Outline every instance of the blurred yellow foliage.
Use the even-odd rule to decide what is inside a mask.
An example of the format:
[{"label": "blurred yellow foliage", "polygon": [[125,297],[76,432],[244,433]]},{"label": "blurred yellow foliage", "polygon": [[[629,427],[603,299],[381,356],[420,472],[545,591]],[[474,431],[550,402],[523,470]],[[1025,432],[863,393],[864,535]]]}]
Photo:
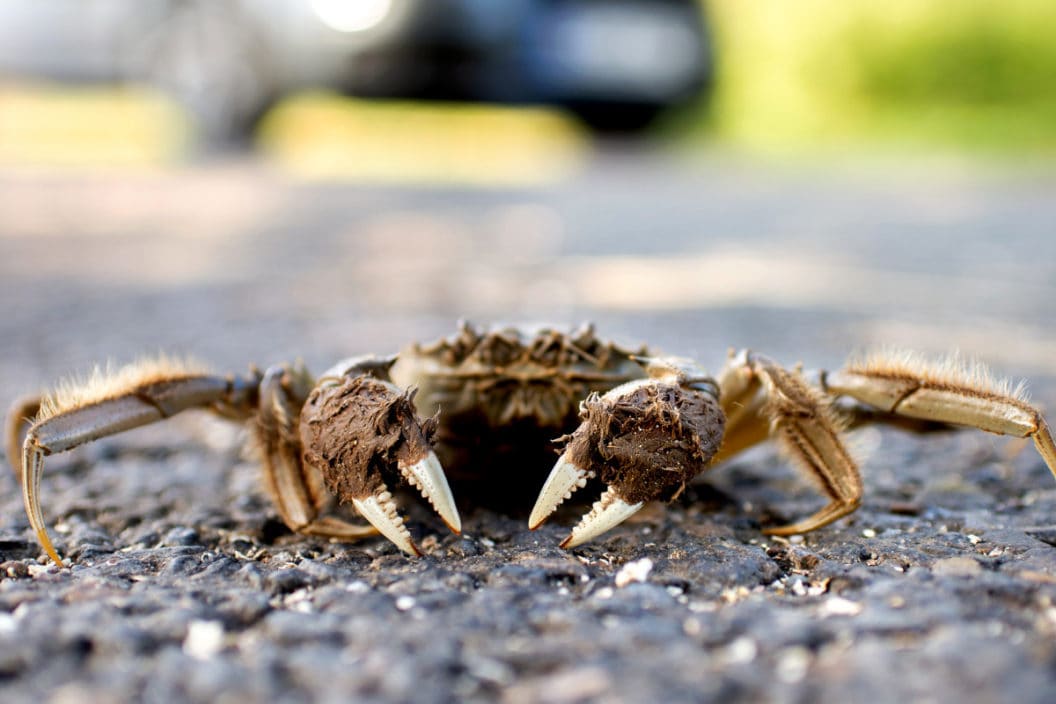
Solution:
[{"label": "blurred yellow foliage", "polygon": [[560,179],[576,171],[590,146],[581,128],[571,118],[556,111],[540,108],[515,108],[474,104],[355,100],[327,93],[305,93],[283,102],[269,113],[259,131],[260,148],[292,173],[307,178],[403,183],[440,183],[498,187],[537,185]]},{"label": "blurred yellow foliage", "polygon": [[18,163],[24,165],[80,167],[143,166],[166,162],[182,152],[189,137],[190,123],[179,107],[156,91],[140,87],[75,87],[36,83],[17,85],[0,85],[0,163]]}]

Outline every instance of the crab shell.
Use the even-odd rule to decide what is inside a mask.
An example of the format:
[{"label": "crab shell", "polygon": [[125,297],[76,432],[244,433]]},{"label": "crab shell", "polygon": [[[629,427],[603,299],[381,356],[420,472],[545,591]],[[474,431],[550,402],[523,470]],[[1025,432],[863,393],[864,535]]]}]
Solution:
[{"label": "crab shell", "polygon": [[390,371],[391,379],[399,388],[417,388],[414,402],[421,417],[439,416],[433,446],[458,496],[469,496],[476,502],[514,512],[525,509],[527,500],[536,494],[554,461],[558,440],[579,426],[581,405],[592,393],[602,393],[647,375],[635,357],[647,354],[645,347],[632,351],[597,338],[591,325],[567,334],[550,329],[531,330],[508,328],[480,333],[464,323],[455,336],[425,345],[415,344],[401,352]]}]

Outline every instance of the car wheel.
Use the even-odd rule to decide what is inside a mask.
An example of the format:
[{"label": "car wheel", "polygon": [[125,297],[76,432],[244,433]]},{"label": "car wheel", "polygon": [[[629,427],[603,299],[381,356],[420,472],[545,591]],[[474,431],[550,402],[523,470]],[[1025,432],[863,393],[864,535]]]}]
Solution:
[{"label": "car wheel", "polygon": [[568,106],[577,117],[592,130],[604,134],[631,134],[641,132],[650,127],[664,110],[663,106],[654,104],[613,102],[592,102],[573,104]]}]

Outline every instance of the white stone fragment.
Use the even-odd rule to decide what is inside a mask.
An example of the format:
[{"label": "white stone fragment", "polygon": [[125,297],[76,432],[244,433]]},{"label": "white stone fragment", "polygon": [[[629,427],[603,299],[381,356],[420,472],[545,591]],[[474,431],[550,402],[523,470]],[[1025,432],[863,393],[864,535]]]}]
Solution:
[{"label": "white stone fragment", "polygon": [[311,613],[313,610],[313,605],[311,601],[311,591],[305,588],[302,588],[291,593],[283,599],[283,603],[286,608],[302,613]]},{"label": "white stone fragment", "polygon": [[741,636],[732,641],[725,649],[724,658],[728,664],[747,664],[751,662],[756,658],[758,651],[758,647],[756,643],[752,638],[745,636]]},{"label": "white stone fragment", "polygon": [[17,629],[15,617],[7,613],[0,613],[0,635],[14,633]]},{"label": "white stone fragment", "polygon": [[823,617],[838,616],[854,616],[861,613],[863,607],[861,603],[854,602],[844,598],[836,596],[830,598],[823,602],[819,610],[819,614]]},{"label": "white stone fragment", "polygon": [[647,557],[639,560],[628,562],[619,570],[615,577],[615,583],[617,587],[622,588],[633,582],[646,582],[653,567],[653,561]]},{"label": "white stone fragment", "polygon": [[776,673],[780,681],[790,685],[803,681],[809,669],[811,657],[809,651],[802,647],[793,647],[785,650],[779,657],[777,664]]},{"label": "white stone fragment", "polygon": [[223,623],[216,621],[195,620],[191,622],[182,646],[184,653],[193,658],[200,660],[208,660],[220,652],[223,646],[224,632]]}]

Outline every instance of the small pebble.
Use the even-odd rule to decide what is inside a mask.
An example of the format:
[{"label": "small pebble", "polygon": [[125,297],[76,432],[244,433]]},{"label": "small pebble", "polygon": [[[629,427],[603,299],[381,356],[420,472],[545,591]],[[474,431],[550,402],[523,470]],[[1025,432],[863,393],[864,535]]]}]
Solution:
[{"label": "small pebble", "polygon": [[8,561],[0,564],[0,576],[5,576],[16,579],[27,578],[30,574],[30,570],[24,563],[15,561]]},{"label": "small pebble", "polygon": [[746,664],[751,662],[757,657],[758,649],[756,642],[752,638],[745,636],[741,636],[732,641],[725,649],[724,658],[729,664]]},{"label": "small pebble", "polygon": [[853,616],[859,614],[863,608],[861,604],[841,597],[836,596],[828,599],[824,602],[819,610],[819,614],[823,617],[834,616]]},{"label": "small pebble", "polygon": [[186,637],[183,643],[183,650],[188,656],[200,660],[207,660],[219,653],[223,646],[224,630],[223,625],[217,621],[196,620],[189,624]]},{"label": "small pebble", "polygon": [[617,587],[622,588],[634,582],[646,582],[653,567],[653,561],[649,558],[642,558],[642,559],[629,562],[624,565],[615,576],[615,583]]},{"label": "small pebble", "polygon": [[804,647],[794,647],[786,650],[781,654],[777,663],[776,673],[779,680],[787,684],[794,684],[804,680],[810,665],[810,653]]},{"label": "small pebble", "polygon": [[14,616],[4,612],[0,612],[0,635],[14,633],[17,629],[16,620]]},{"label": "small pebble", "polygon": [[932,566],[932,573],[940,575],[958,577],[966,577],[975,576],[981,573],[983,568],[975,559],[965,556],[957,556],[936,561]]}]

